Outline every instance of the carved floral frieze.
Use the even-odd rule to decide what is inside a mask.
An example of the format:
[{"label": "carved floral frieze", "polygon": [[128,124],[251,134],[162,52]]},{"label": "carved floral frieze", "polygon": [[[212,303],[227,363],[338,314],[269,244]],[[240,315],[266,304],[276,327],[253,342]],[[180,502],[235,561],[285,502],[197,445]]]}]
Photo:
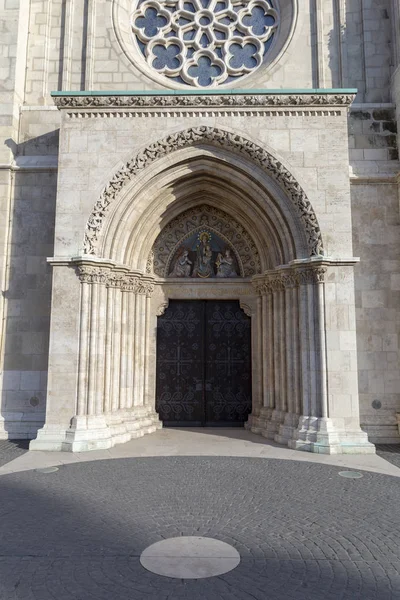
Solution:
[{"label": "carved floral frieze", "polygon": [[84,253],[92,255],[96,254],[97,241],[107,212],[120,193],[124,186],[146,167],[156,160],[180,149],[206,142],[245,156],[266,171],[286,192],[304,226],[308,244],[310,256],[316,256],[323,255],[323,241],[317,218],[307,195],[292,174],[283,166],[281,162],[266,150],[253,142],[237,134],[211,127],[201,126],[173,134],[146,147],[116,173],[103,191],[95,204],[86,226],[84,242]]},{"label": "carved floral frieze", "polygon": [[122,96],[60,96],[52,97],[57,108],[88,108],[101,109],[124,108],[178,108],[225,107],[229,108],[256,107],[349,107],[356,95],[350,94],[276,94],[260,95],[256,94],[248,95],[230,94],[217,95],[207,95],[135,96],[130,95]]}]

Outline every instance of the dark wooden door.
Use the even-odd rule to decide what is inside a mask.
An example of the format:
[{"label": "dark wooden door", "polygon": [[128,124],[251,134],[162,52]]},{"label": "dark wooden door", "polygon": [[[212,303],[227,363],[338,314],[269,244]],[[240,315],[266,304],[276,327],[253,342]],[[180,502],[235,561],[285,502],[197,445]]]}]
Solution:
[{"label": "dark wooden door", "polygon": [[158,318],[157,344],[156,408],[165,426],[241,426],[246,421],[251,408],[251,322],[241,309],[238,301],[175,301],[170,302],[165,314]]}]

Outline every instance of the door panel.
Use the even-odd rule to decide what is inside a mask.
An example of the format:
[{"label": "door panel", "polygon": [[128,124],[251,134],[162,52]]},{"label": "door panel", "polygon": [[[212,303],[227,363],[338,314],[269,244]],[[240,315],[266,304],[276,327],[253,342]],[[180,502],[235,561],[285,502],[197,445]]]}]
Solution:
[{"label": "door panel", "polygon": [[203,424],[205,419],[204,410],[203,384],[204,374],[204,343],[203,339],[204,327],[204,305],[202,301],[171,301],[169,306],[163,315],[158,317],[157,340],[156,409],[165,425],[186,425],[199,426]]},{"label": "door panel", "polygon": [[206,375],[206,424],[215,426],[242,424],[246,421],[251,409],[251,320],[240,308],[239,301],[223,301],[215,302],[211,301],[206,303],[206,328],[205,341]]},{"label": "door panel", "polygon": [[170,301],[170,305],[162,316],[158,318],[157,347],[156,408],[165,426],[240,426],[246,421],[251,408],[251,322],[241,309],[238,301]]}]

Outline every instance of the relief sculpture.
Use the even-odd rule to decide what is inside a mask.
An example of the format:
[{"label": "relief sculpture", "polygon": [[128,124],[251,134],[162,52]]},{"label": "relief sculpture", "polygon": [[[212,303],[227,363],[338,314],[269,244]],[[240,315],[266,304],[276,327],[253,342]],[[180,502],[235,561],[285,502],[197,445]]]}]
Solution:
[{"label": "relief sculpture", "polygon": [[190,277],[192,264],[194,264],[190,260],[188,256],[189,254],[188,250],[183,248],[180,252],[176,260],[172,270],[169,277]]},{"label": "relief sculpture", "polygon": [[238,277],[238,275],[234,265],[234,259],[229,248],[227,248],[223,254],[219,253],[216,261],[217,271],[216,276],[222,278]]},{"label": "relief sculpture", "polygon": [[189,277],[205,279],[217,277],[218,278],[226,278],[239,277],[239,270],[237,260],[234,253],[218,235],[206,229],[202,229],[201,231],[190,236],[178,249],[174,254],[169,272],[169,277]]}]

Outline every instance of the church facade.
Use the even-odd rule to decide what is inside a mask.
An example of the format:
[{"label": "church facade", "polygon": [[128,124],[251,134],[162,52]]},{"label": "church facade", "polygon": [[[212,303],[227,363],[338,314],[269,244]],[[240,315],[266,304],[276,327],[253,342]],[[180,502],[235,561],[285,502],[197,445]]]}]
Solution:
[{"label": "church facade", "polygon": [[0,158],[1,256],[0,438],[29,438],[31,449],[77,451],[107,448],[166,426],[241,426],[291,448],[322,453],[373,453],[376,443],[399,443],[400,387],[399,337],[400,323],[400,169],[397,140],[400,99],[400,0],[68,0],[4,0],[0,3],[1,37],[1,133]]}]

